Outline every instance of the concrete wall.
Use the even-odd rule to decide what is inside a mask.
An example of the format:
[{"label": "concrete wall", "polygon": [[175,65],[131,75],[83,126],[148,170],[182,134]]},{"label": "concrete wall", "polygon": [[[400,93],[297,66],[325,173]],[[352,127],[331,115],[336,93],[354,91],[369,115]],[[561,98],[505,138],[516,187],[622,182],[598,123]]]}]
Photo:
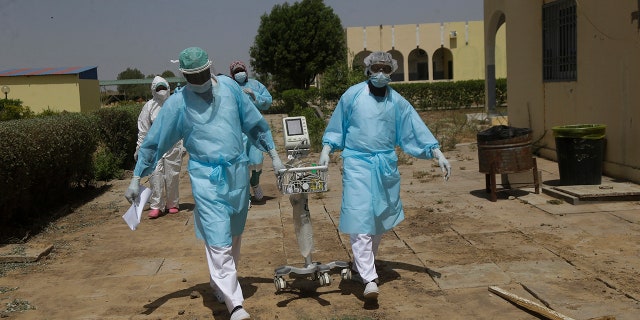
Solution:
[{"label": "concrete wall", "polygon": [[[433,81],[438,78],[438,70],[443,73],[443,80],[461,80],[484,79],[484,24],[482,21],[454,22],[437,23],[371,26],[346,28],[347,45],[350,54],[349,61],[350,65],[361,64],[363,59],[371,51],[384,51],[391,52],[399,64],[399,68],[395,75],[394,81],[410,81],[410,74],[417,74],[416,62],[426,62],[428,67],[428,79],[414,81]],[[501,78],[506,77],[506,71],[505,28],[501,28],[496,37],[496,77]],[[424,50],[425,56],[420,54],[420,50]]]},{"label": "concrete wall", "polygon": [[579,124],[605,124],[607,140],[605,155],[604,173],[610,176],[640,182],[640,149],[636,140],[640,135],[640,89],[640,22],[632,19],[633,13],[639,10],[637,1],[616,1],[615,5],[600,0],[580,0],[577,4],[577,81],[544,82],[542,76],[542,5],[549,0],[521,1],[497,0],[484,0],[485,21],[489,21],[499,13],[505,14],[508,31],[506,40],[509,107],[508,114],[510,125],[518,127],[529,127],[533,129],[534,139],[543,137],[540,143],[544,146],[540,151],[542,156],[556,160],[556,148],[552,130],[553,126]]},{"label": "concrete wall", "polygon": [[63,75],[14,76],[6,77],[2,77],[2,85],[6,85],[10,87],[10,92],[8,98],[21,100],[24,106],[28,106],[33,112],[38,113],[48,109],[55,111],[84,112],[89,112],[100,108],[100,101],[99,80],[94,80],[78,79],[78,75],[74,74],[65,74]]}]

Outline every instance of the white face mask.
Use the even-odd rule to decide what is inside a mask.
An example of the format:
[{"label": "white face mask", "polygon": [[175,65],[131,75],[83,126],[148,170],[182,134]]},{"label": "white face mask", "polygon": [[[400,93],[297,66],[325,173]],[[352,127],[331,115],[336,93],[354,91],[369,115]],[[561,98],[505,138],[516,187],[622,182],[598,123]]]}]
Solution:
[{"label": "white face mask", "polygon": [[246,72],[239,72],[234,75],[235,80],[239,83],[244,83],[246,81],[247,77],[247,76]]},{"label": "white face mask", "polygon": [[162,101],[166,100],[169,96],[169,91],[167,90],[162,90],[155,92],[156,98]]},{"label": "white face mask", "polygon": [[212,80],[210,79],[204,83],[200,85],[196,85],[194,84],[188,83],[189,88],[194,92],[197,93],[204,93],[211,89],[212,85]]}]

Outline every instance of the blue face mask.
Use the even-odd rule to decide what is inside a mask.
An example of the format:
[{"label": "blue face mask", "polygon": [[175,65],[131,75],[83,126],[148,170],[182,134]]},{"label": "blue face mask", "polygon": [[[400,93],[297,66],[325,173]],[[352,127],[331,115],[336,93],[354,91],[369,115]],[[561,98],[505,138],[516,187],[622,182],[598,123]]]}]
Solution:
[{"label": "blue face mask", "polygon": [[234,79],[239,83],[244,83],[246,81],[247,77],[247,76],[246,72],[239,72],[234,75]]},{"label": "blue face mask", "polygon": [[198,93],[204,93],[210,90],[211,90],[212,84],[212,80],[210,79],[204,83],[200,85],[196,85],[191,83],[187,83],[187,84],[193,92]]},{"label": "blue face mask", "polygon": [[386,74],[382,72],[380,72],[370,76],[370,80],[373,85],[378,88],[382,88],[386,86],[387,84],[391,82],[390,74]]}]

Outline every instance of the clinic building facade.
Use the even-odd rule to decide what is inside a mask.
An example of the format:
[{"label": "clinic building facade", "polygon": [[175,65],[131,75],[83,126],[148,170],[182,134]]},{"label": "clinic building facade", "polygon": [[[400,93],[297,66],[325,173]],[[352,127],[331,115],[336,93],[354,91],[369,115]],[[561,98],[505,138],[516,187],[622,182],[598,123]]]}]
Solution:
[{"label": "clinic building facade", "polygon": [[100,88],[97,76],[97,66],[85,67],[39,68],[23,68],[0,71],[0,87],[9,87],[8,99],[18,99],[33,112],[38,113],[47,110],[89,113],[100,108]]},{"label": "clinic building facade", "polygon": [[579,124],[606,124],[606,138],[603,171],[606,175],[640,183],[640,147],[637,140],[640,135],[640,19],[640,5],[637,1],[563,0],[538,0],[522,1],[500,0],[484,0],[485,37],[486,41],[485,67],[489,68],[494,64],[492,51],[501,45],[497,44],[498,32],[506,24],[509,31],[506,39],[507,69],[507,84],[509,92],[508,120],[512,126],[532,128],[533,141],[540,145],[540,156],[554,160],[558,160],[552,127]]},{"label": "clinic building facade", "polygon": [[[392,76],[392,80],[396,82],[422,82],[471,80],[484,79],[484,21],[469,21],[467,22],[453,22],[353,27],[346,27],[346,36],[350,66],[363,65],[364,58],[373,51],[388,51],[398,63],[398,69]],[[501,28],[496,37],[496,68],[495,77],[500,78],[506,77],[506,54],[504,47],[505,32],[505,28]]]}]

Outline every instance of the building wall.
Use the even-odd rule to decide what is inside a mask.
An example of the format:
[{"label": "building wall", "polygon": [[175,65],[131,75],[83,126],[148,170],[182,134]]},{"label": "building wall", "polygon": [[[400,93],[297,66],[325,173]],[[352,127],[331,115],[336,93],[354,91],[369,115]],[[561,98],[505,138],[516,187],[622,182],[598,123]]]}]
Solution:
[{"label": "building wall", "polygon": [[556,160],[556,148],[552,130],[554,126],[577,124],[606,124],[606,148],[604,162],[604,173],[610,176],[640,182],[640,149],[636,140],[640,135],[640,101],[640,28],[639,21],[631,19],[633,13],[640,10],[636,1],[618,1],[615,6],[603,1],[593,0],[581,0],[577,2],[577,81],[543,82],[542,74],[542,5],[551,1],[547,0],[528,1],[484,0],[485,21],[500,11],[505,14],[509,32],[506,41],[507,46],[509,102],[508,115],[510,124],[519,127],[532,127],[535,139],[542,137],[541,156]]},{"label": "building wall", "polygon": [[[349,52],[349,65],[362,64],[362,60],[371,51],[384,51],[391,52],[398,62],[400,69],[395,73],[403,75],[400,79],[394,78],[394,81],[410,81],[410,73],[416,74],[415,62],[410,64],[410,55],[417,54],[419,49],[425,50],[428,69],[428,80],[418,81],[434,81],[434,64],[443,69],[446,74],[452,73],[451,80],[461,80],[484,79],[484,24],[483,21],[456,22],[371,26],[346,28],[347,45]],[[497,34],[496,67],[496,78],[506,78],[505,28],[501,28]],[[450,60],[454,71],[450,71]],[[446,76],[444,80],[448,80],[450,76]]]},{"label": "building wall", "polygon": [[2,77],[1,83],[10,87],[10,91],[8,98],[21,100],[24,106],[28,106],[33,112],[38,113],[48,109],[55,111],[84,112],[88,112],[100,108],[99,89],[99,80],[79,80],[77,74],[65,74],[63,75],[14,76],[6,77]]}]

